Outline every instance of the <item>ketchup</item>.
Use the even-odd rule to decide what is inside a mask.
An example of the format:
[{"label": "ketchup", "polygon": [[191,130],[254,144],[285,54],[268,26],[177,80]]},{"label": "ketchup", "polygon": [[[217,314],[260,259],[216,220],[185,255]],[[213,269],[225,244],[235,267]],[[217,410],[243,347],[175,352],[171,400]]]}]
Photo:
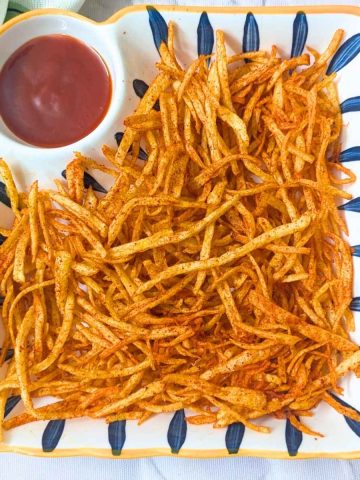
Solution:
[{"label": "ketchup", "polygon": [[32,145],[43,147],[58,147],[70,144],[82,138],[95,129],[104,117],[108,109],[111,97],[111,80],[107,67],[96,51],[77,39],[68,35],[54,34],[34,38],[17,49],[6,61],[0,73],[0,115],[7,126],[17,137]]}]

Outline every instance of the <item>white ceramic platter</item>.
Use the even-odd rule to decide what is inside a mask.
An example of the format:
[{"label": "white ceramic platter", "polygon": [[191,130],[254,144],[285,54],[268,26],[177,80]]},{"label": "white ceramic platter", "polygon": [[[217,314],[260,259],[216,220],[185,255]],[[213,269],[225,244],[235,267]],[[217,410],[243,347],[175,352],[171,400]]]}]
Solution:
[{"label": "white ceramic platter", "polygon": [[[343,161],[351,161],[351,168],[360,178],[360,140],[357,135],[360,130],[360,54],[360,7],[305,7],[303,13],[298,13],[296,8],[253,8],[251,15],[246,8],[205,8],[207,14],[201,15],[204,9],[193,7],[157,7],[157,11],[139,5],[119,12],[106,22],[99,24],[65,11],[45,10],[30,12],[12,20],[0,28],[0,68],[13,51],[28,40],[40,35],[59,33],[72,35],[86,42],[100,53],[108,66],[113,80],[113,95],[109,111],[100,125],[91,134],[71,146],[52,149],[37,148],[22,143],[0,122],[0,155],[11,165],[18,187],[22,190],[37,178],[43,188],[53,186],[52,179],[59,176],[76,150],[97,159],[101,158],[101,145],[105,143],[115,148],[114,134],[122,130],[122,119],[133,110],[138,100],[133,82],[139,95],[144,89],[143,81],[149,84],[156,73],[154,65],[159,58],[155,43],[161,40],[163,21],[175,20],[177,27],[176,47],[179,58],[186,64],[198,54],[198,28],[201,17],[200,31],[221,29],[225,32],[229,53],[241,51],[242,47],[268,49],[275,43],[284,55],[290,56],[292,48],[301,49],[304,42],[320,51],[326,48],[336,28],[345,29],[345,47],[340,47],[331,68],[338,71],[338,85],[341,102],[352,99],[343,104],[344,118]],[[309,421],[310,427],[325,434],[325,438],[302,436],[283,421],[270,418],[262,419],[261,423],[272,428],[272,432],[267,435],[248,430],[238,423],[226,429],[214,429],[210,426],[185,425],[183,413],[157,415],[139,427],[135,422],[118,422],[109,426],[102,420],[79,419],[46,423],[41,421],[16,428],[6,434],[0,450],[50,456],[87,455],[124,458],[157,455],[175,455],[197,457],[225,456],[230,454],[249,455],[278,458],[288,458],[290,454],[296,458],[317,457],[360,458],[360,424],[350,422],[325,404],[320,404]],[[355,276],[353,310],[359,310],[360,280],[360,189],[359,181],[350,187],[355,199],[343,207],[350,231],[349,240],[354,249]],[[345,392],[344,398],[351,406],[360,409],[360,380],[348,375],[342,382]],[[0,203],[0,220],[3,227],[9,226],[11,222],[10,209]],[[8,401],[9,416],[21,410],[21,402],[10,411],[17,398]],[[106,180],[97,171],[96,180],[106,187]],[[353,338],[360,342],[360,327]],[[355,322],[359,324],[359,313],[355,312]],[[207,37],[204,45],[208,45],[211,38]]]}]

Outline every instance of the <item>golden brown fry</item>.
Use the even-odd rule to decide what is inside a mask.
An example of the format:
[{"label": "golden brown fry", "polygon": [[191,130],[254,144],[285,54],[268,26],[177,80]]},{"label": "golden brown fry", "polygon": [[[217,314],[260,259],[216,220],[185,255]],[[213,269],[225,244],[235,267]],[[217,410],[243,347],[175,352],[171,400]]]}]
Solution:
[{"label": "golden brown fry", "polygon": [[38,217],[38,182],[34,182],[30,189],[29,198],[29,214],[30,234],[31,246],[32,262],[34,263],[36,259],[38,248],[39,240]]},{"label": "golden brown fry", "polygon": [[257,363],[261,361],[265,360],[277,354],[281,348],[277,346],[272,348],[264,349],[261,351],[245,351],[227,361],[212,368],[208,370],[201,374],[200,378],[207,380],[211,379],[217,375],[221,374],[225,374],[237,371],[246,365]]},{"label": "golden brown fry", "polygon": [[70,252],[64,250],[56,252],[55,259],[54,275],[55,283],[55,293],[56,301],[59,309],[63,314],[68,294],[69,289],[70,271],[71,273],[72,256]]},{"label": "golden brown fry", "polygon": [[40,363],[34,366],[33,371],[34,373],[38,373],[47,369],[51,365],[52,365],[59,355],[69,335],[73,322],[75,303],[75,297],[72,291],[66,296],[66,301],[64,307],[64,315],[62,324],[54,345],[49,355]]},{"label": "golden brown fry", "polygon": [[220,82],[222,98],[224,104],[229,110],[233,110],[233,106],[232,103],[228,77],[227,64],[227,60],[225,46],[224,34],[222,31],[216,30],[216,61],[218,74]]},{"label": "golden brown fry", "polygon": [[21,283],[25,283],[25,268],[26,252],[30,239],[30,232],[28,228],[27,228],[18,242],[16,246],[14,262],[13,278],[15,282]]},{"label": "golden brown fry", "polygon": [[12,210],[16,216],[19,216],[19,195],[10,169],[4,160],[0,157],[0,176],[3,180],[10,200]]}]

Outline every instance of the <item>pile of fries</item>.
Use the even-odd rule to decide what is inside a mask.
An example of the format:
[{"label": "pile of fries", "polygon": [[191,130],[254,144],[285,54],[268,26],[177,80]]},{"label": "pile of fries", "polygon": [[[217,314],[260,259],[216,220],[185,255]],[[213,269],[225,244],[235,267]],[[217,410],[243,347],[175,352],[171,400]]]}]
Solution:
[{"label": "pile of fries", "polygon": [[[352,198],[340,185],[354,181],[354,175],[338,161],[342,122],[333,74],[325,75],[327,63],[340,44],[343,32],[337,31],[324,54],[312,50],[296,58],[282,60],[276,49],[227,56],[223,31],[216,32],[216,58],[199,57],[185,70],[174,55],[174,24],[169,25],[169,42],[160,46],[159,72],[132,116],[125,119],[126,130],[117,152],[104,145],[105,166],[77,153],[66,169],[66,185],[56,180],[57,191],[40,190],[36,181],[27,193],[18,193],[7,164],[1,160],[0,169],[15,216],[13,229],[0,231],[7,239],[0,248],[2,319],[5,331],[2,362],[11,347],[15,353],[0,384],[0,414],[3,419],[6,400],[10,395],[21,395],[25,412],[2,421],[5,430],[39,419],[60,419],[88,416],[112,421],[135,418],[140,424],[156,413],[187,409],[187,421],[192,424],[209,423],[221,428],[237,421],[256,431],[267,432],[268,428],[251,421],[267,414],[287,419],[301,431],[318,436],[300,417],[311,417],[311,409],[323,400],[342,413],[359,420],[357,413],[336,403],[329,391],[341,393],[338,378],[360,368],[360,348],[348,338],[355,325],[349,308],[353,274],[350,248],[343,238],[347,228],[336,207],[338,200]],[[84,172],[97,169],[114,177],[113,187],[104,196],[84,187]],[[38,397],[56,397],[45,406],[37,407]],[[138,160],[140,146],[149,154],[146,163]],[[153,108],[159,102],[160,112]]]}]

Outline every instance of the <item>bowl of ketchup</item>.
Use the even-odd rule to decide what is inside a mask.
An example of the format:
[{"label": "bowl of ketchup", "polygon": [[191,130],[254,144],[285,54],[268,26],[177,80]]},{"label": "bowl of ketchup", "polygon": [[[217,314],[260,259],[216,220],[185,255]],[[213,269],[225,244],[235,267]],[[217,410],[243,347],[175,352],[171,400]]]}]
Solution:
[{"label": "bowl of ketchup", "polygon": [[112,82],[108,68],[99,54],[84,42],[70,35],[58,34],[37,36],[16,49],[5,62],[0,72],[0,116],[7,127],[18,138],[31,145],[44,148],[51,148],[69,145],[83,138],[93,131],[103,120],[109,108],[112,94]]}]

